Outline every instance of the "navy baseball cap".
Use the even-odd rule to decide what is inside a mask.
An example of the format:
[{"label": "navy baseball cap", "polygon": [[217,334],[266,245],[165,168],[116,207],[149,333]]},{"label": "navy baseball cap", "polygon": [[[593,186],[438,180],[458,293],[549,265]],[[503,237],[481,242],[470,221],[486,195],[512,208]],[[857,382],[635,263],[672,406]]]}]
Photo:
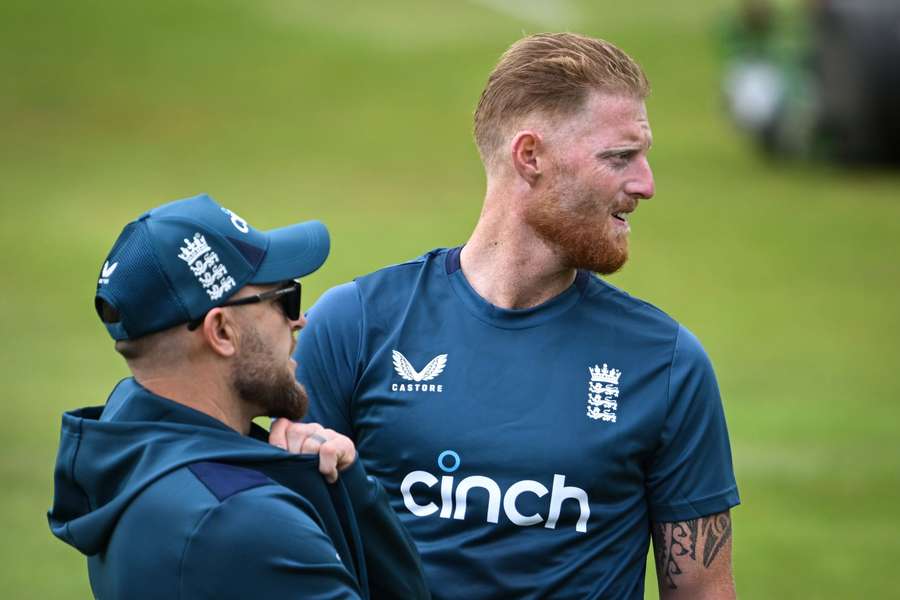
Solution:
[{"label": "navy baseball cap", "polygon": [[202,317],[206,312],[222,303],[247,284],[269,284],[295,279],[314,272],[324,263],[330,248],[328,230],[319,221],[308,221],[264,232],[251,227],[245,220],[204,194],[172,202],[150,210],[125,226],[101,268],[94,305],[114,340],[133,339]]}]

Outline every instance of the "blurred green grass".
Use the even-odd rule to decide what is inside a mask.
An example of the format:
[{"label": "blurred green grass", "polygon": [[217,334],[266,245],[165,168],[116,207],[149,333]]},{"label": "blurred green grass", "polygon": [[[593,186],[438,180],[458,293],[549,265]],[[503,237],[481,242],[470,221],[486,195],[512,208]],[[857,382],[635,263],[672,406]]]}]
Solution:
[{"label": "blurred green grass", "polygon": [[0,299],[0,353],[8,414],[0,426],[0,475],[6,483],[0,502],[0,588],[13,598],[85,598],[89,593],[83,557],[53,538],[46,527],[59,422],[62,410],[103,401],[115,380],[127,373],[90,306],[99,264],[124,223],[151,205],[205,191],[263,228],[302,218],[322,218],[333,232],[333,252],[325,268],[305,282],[307,303],[333,285],[389,263],[464,241],[479,212],[484,180],[470,134],[471,113],[488,72],[504,48],[524,33],[567,28],[614,40],[642,62],[655,88],[648,104],[656,142],[652,155],[658,194],[635,214],[631,263],[613,282],[667,310],[699,335],[716,364],[730,425],[743,506],[735,510],[735,575],[742,598],[881,598],[895,596],[891,567],[900,560],[900,378],[898,374],[900,313],[900,176],[882,172],[848,173],[821,166],[773,164],[757,156],[721,116],[712,28],[722,6],[695,0],[672,5],[664,2],[411,2],[165,1],[37,3],[7,0],[0,9],[0,246],[4,287]]}]

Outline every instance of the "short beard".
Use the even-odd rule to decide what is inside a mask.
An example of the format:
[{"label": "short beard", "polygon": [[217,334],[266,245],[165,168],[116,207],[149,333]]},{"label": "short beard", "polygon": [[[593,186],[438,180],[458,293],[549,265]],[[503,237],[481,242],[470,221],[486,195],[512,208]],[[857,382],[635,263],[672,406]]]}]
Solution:
[{"label": "short beard", "polygon": [[592,200],[589,192],[564,183],[547,189],[545,193],[530,204],[525,214],[525,221],[545,243],[558,253],[567,268],[584,269],[604,275],[615,273],[626,263],[628,256],[627,238],[618,241],[609,224],[609,206],[598,206]]},{"label": "short beard", "polygon": [[245,331],[240,359],[232,373],[232,384],[238,395],[245,403],[259,407],[265,416],[295,420],[300,420],[305,416],[308,406],[308,399],[305,389],[295,378],[293,373],[285,369],[276,369],[274,365],[283,364],[284,359],[279,360],[265,343],[255,329],[248,327]]}]

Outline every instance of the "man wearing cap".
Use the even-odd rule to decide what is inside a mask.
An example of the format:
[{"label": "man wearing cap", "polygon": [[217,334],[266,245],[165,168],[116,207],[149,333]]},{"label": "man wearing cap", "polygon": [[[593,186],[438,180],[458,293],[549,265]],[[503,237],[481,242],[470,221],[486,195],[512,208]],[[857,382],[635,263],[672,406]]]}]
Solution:
[{"label": "man wearing cap", "polygon": [[153,208],[125,227],[102,266],[95,299],[97,311],[134,375],[117,384],[105,405],[65,413],[55,477],[55,498],[49,517],[52,533],[87,556],[92,591],[97,598],[243,598],[263,596],[333,598],[428,597],[414,547],[388,505],[382,488],[365,474],[351,441],[327,428],[288,444],[294,455],[266,443],[266,432],[251,422],[256,416],[303,418],[307,404],[305,390],[294,380],[294,333],[305,324],[300,312],[300,278],[320,268],[329,251],[326,227],[314,220],[262,233],[243,219],[203,195]]}]

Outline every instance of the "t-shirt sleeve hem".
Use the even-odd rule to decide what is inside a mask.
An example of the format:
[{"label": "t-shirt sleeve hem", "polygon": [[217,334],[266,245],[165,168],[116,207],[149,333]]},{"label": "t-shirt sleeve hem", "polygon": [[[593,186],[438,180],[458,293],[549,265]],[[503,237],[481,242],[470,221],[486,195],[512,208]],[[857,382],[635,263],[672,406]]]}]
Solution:
[{"label": "t-shirt sleeve hem", "polygon": [[735,485],[720,493],[695,500],[687,500],[673,504],[650,506],[650,517],[652,522],[677,522],[689,520],[723,512],[740,504],[739,494]]}]

